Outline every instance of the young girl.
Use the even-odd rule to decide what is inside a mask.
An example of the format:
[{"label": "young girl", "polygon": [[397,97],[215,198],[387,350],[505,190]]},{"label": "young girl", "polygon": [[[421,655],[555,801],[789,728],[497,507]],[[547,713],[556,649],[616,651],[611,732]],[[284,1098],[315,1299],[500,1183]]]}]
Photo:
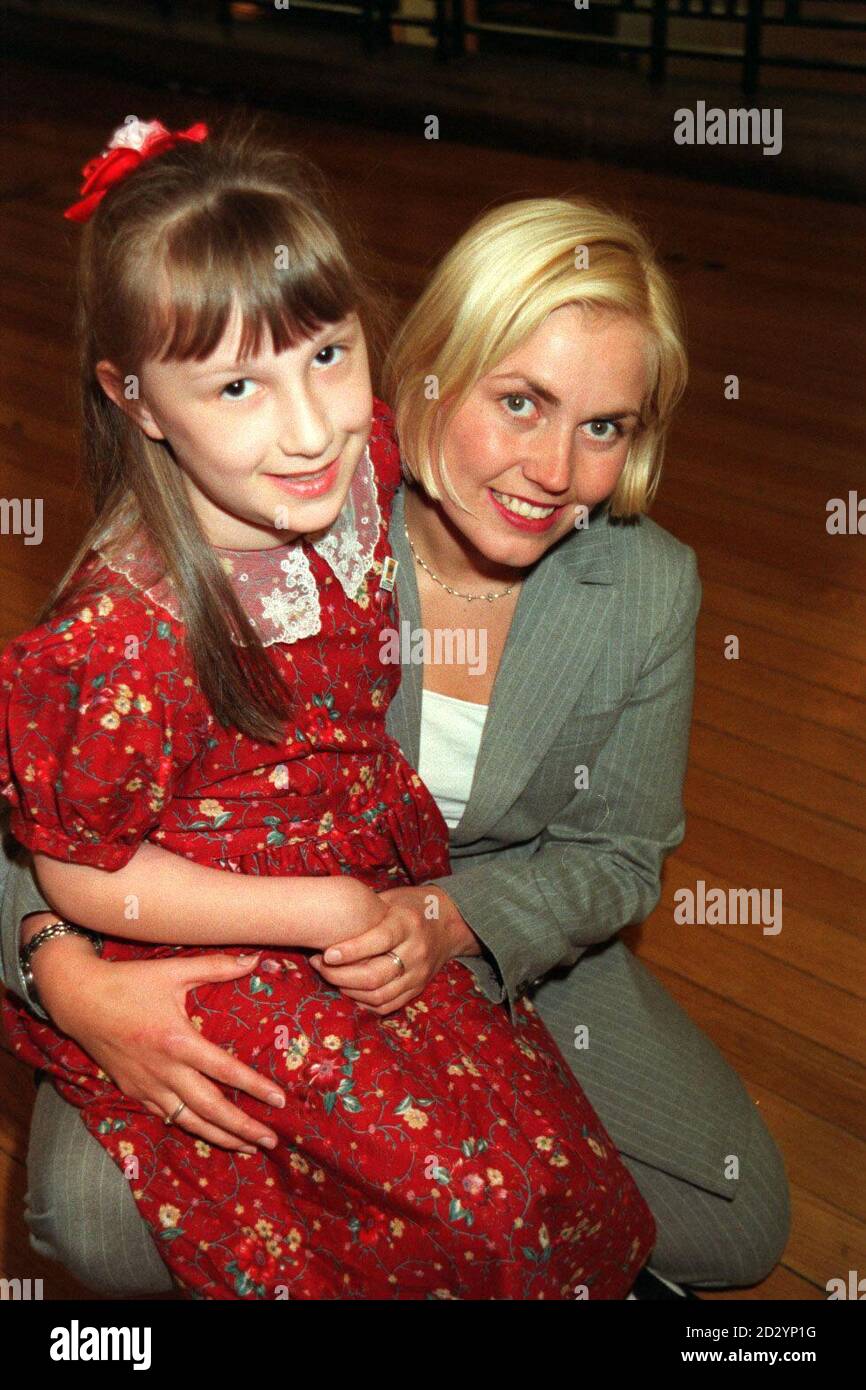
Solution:
[{"label": "young girl", "polygon": [[[122,1094],[75,1043],[7,998],[3,1013],[17,1055],[45,1071],[129,1179],[135,1199],[178,1286],[197,1298],[623,1298],[654,1245],[653,1217],[553,1042],[524,1000],[516,1029],[457,960],[448,961],[414,1002],[382,1019],[337,992],[312,969],[304,952],[353,935],[386,916],[375,891],[447,874],[447,830],[433,799],[384,729],[400,668],[379,661],[381,630],[399,625],[388,566],[387,522],[401,470],[388,409],[372,396],[362,318],[371,319],[371,298],[295,160],[247,132],[210,139],[203,125],[174,133],[130,119],[86,171],[83,199],[66,215],[86,223],[80,271],[85,460],[97,518],[34,628],[9,646],[0,663],[4,733],[0,780],[16,838],[35,852],[42,887],[57,908],[105,931],[104,958],[118,961],[268,943],[253,974],[192,990],[187,1011],[205,1035],[287,1088],[287,1105],[277,1112],[235,1090],[230,1098],[281,1136],[273,1152],[227,1151],[173,1126],[183,1104],[161,1117]],[[215,869],[212,901],[190,904],[173,891],[172,871],[136,871],[135,852],[145,839]]]}]

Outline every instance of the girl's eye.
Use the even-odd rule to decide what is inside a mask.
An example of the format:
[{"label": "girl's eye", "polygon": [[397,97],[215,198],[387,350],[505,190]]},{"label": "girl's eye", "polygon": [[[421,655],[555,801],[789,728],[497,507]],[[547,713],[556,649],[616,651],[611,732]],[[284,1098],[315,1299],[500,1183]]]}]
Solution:
[{"label": "girl's eye", "polygon": [[[597,419],[587,422],[591,438],[602,443],[611,443],[625,433],[620,422],[611,420]],[[608,434],[604,431],[614,431]]]},{"label": "girl's eye", "polygon": [[252,378],[242,378],[227,384],[220,393],[220,399],[239,400],[246,399],[247,396],[234,393],[235,388],[242,387],[246,384],[252,384]]},{"label": "girl's eye", "polygon": [[512,393],[508,395],[500,398],[505,403],[507,412],[514,418],[521,419],[529,419],[530,417],[523,409],[513,410],[510,408],[511,402],[519,402],[522,406],[529,405],[531,408],[534,404],[533,400],[528,396],[516,393]]},{"label": "girl's eye", "polygon": [[335,364],[333,358],[323,362],[320,360],[323,354],[334,353],[345,353],[347,350],[347,345],[343,344],[329,344],[322,348],[316,355],[315,360],[319,366],[328,367]]}]

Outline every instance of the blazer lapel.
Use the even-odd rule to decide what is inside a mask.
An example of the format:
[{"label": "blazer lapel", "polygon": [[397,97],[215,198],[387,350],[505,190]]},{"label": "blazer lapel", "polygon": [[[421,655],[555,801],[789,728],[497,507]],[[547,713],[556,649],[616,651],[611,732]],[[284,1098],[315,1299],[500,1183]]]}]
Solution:
[{"label": "blazer lapel", "polygon": [[[542,759],[593,670],[610,627],[614,587],[608,515],[596,511],[586,529],[576,531],[543,556],[524,582],[497,672],[468,801],[463,817],[451,833],[452,843],[470,843],[480,838],[512,805]],[[423,666],[403,665],[401,687],[391,707],[390,730],[415,768],[419,760]],[[414,632],[420,624],[420,606],[413,559],[404,534],[403,489],[395,497],[390,532],[392,550],[399,563],[397,586],[401,623],[408,619]]]},{"label": "blazer lapel", "polygon": [[[423,665],[409,663],[402,665],[400,686],[387,712],[386,721],[387,730],[397,741],[411,766],[417,770],[420,752],[421,698],[423,686]],[[391,551],[398,564],[396,583],[400,624],[408,622],[413,632],[421,625],[420,602],[414,570],[414,561],[406,539],[403,500],[405,483],[395,493],[389,530],[389,539]]]}]

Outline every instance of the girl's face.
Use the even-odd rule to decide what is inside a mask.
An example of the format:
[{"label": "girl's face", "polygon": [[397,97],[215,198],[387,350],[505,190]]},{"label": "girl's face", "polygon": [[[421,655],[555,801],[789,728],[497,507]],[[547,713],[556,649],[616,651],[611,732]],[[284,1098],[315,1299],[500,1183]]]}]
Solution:
[{"label": "girl's face", "polygon": [[138,402],[130,403],[116,397],[117,381],[110,364],[101,362],[96,370],[107,393],[132,414],[149,438],[168,441],[183,472],[191,503],[212,546],[230,549],[263,549],[285,544],[297,536],[327,529],[340,512],[369,437],[373,402],[366,345],[356,313],[275,355],[270,334],[263,352],[245,362],[238,361],[241,321],[237,305],[222,340],[209,358],[198,361],[146,361],[141,370]]},{"label": "girl's face", "polygon": [[626,461],[629,445],[639,426],[641,405],[648,385],[645,329],[633,319],[620,313],[589,313],[573,303],[556,308],[525,342],[479,381],[445,430],[443,449],[449,477],[459,497],[476,515],[469,515],[451,501],[440,482],[441,506],[455,527],[491,562],[521,568],[529,566],[574,527],[579,507],[591,509],[613,492]]}]

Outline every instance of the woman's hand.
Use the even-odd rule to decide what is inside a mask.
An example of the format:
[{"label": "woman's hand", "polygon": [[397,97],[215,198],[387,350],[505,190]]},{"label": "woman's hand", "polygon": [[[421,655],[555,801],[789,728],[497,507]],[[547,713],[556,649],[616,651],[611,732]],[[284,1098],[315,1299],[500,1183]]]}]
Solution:
[{"label": "woman's hand", "polygon": [[273,1082],[199,1035],[185,1010],[186,993],[200,985],[239,978],[251,972],[260,954],[243,957],[223,955],[144,961],[101,961],[81,938],[65,937],[45,944],[33,957],[34,981],[48,1016],[92,1057],[122,1092],[145,1105],[153,1114],[170,1115],[182,1099],[186,1105],[174,1123],[210,1143],[254,1154],[254,1145],[277,1135],[229,1101],[214,1082],[241,1090],[267,1105],[280,1107],[286,1103],[283,1091]]},{"label": "woman's hand", "polygon": [[[450,897],[438,886],[427,884],[384,891],[377,895],[379,902],[386,905],[387,913],[380,923],[362,934],[328,947],[324,954],[311,957],[310,962],[329,983],[370,1011],[384,1015],[396,1011],[419,995],[445,962],[457,955],[481,955],[481,946]],[[386,953],[395,950],[405,965],[405,971],[401,971],[391,955]]]},{"label": "woman's hand", "polygon": [[[186,1105],[173,1123],[212,1144],[254,1154],[254,1146],[278,1136],[229,1101],[213,1082],[241,1090],[267,1105],[282,1107],[286,1096],[275,1083],[199,1035],[185,1010],[186,993],[200,985],[239,978],[252,970],[262,952],[248,956],[220,955],[144,961],[101,961],[81,937],[65,936],[42,946],[32,960],[35,984],[48,1016],[104,1070],[121,1092],[163,1117],[172,1113],[181,1099]],[[366,931],[385,918],[387,911],[376,892],[349,876],[322,880],[323,927],[315,938],[320,948]],[[55,914],[30,914],[21,925],[21,944],[26,944]]]}]

